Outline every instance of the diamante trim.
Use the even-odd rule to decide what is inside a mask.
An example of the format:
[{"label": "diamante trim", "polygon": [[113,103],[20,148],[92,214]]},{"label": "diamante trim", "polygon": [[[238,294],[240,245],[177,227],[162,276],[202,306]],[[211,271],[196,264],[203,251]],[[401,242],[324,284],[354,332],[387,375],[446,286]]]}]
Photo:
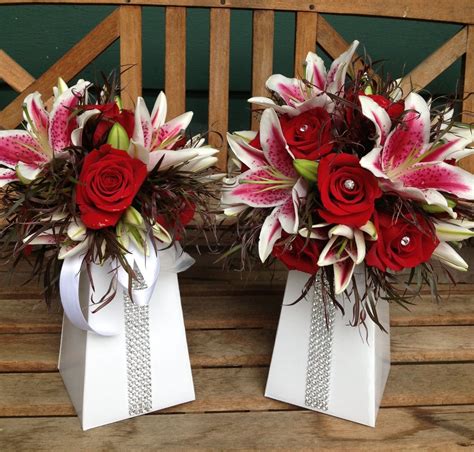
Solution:
[{"label": "diamante trim", "polygon": [[308,356],[306,382],[305,401],[305,405],[310,408],[326,411],[328,410],[328,402],[330,390],[330,383],[332,348],[335,313],[335,305],[330,300],[325,307],[323,299],[321,277],[318,275],[313,287],[313,294]]},{"label": "diamante trim", "polygon": [[[128,395],[128,403],[129,415],[134,416],[152,411],[152,391],[151,368],[149,324],[149,306],[138,306],[131,299],[127,290],[123,291],[125,315],[126,351],[127,369]],[[148,288],[141,274],[136,267],[135,270],[138,279],[133,281],[132,286],[133,290],[142,290]]]}]

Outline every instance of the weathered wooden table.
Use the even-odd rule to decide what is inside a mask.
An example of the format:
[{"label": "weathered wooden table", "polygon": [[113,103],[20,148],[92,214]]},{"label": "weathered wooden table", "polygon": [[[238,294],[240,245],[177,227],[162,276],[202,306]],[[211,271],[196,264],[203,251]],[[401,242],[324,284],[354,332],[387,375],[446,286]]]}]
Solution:
[{"label": "weathered wooden table", "polygon": [[293,449],[302,448],[379,450],[410,449],[446,450],[474,447],[474,284],[458,285],[450,294],[445,286],[446,301],[440,305],[432,303],[427,294],[410,313],[394,305],[392,309],[392,369],[375,429],[304,410],[263,397],[265,383],[284,286],[284,272],[277,272],[271,279],[268,272],[257,271],[243,276],[236,272],[225,272],[212,262],[215,257],[203,255],[196,266],[181,276],[181,290],[197,398],[195,402],[108,426],[83,432],[56,369],[60,334],[61,315],[56,309],[49,313],[40,299],[39,289],[33,284],[21,287],[22,268],[14,274],[10,283],[5,272],[0,275],[0,447],[1,451],[20,450],[143,450],[169,448],[276,448]]}]

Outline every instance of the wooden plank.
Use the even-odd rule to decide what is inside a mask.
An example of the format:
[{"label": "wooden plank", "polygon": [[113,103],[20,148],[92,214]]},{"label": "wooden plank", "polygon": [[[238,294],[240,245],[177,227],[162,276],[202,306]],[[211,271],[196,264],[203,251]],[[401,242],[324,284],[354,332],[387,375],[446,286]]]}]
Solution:
[{"label": "wooden plank", "polygon": [[124,108],[130,109],[134,109],[137,97],[142,96],[142,19],[141,6],[134,6],[128,5],[119,7],[120,13],[120,21],[119,25],[120,37],[120,54],[121,76],[121,96]]},{"label": "wooden plank", "polygon": [[168,118],[171,119],[185,112],[186,106],[186,8],[178,7],[166,7],[165,61],[165,91],[168,99]]},{"label": "wooden plank", "polygon": [[[265,11],[255,10],[253,13],[252,52],[252,96],[265,96],[268,94],[265,83],[268,78],[273,72],[273,56],[274,34],[274,11]],[[251,120],[251,126],[252,130],[257,130],[259,123],[259,117],[253,112]],[[252,106],[253,111],[259,108]]]},{"label": "wooden plank", "polygon": [[[386,407],[422,406],[465,404],[474,404],[474,362],[463,364],[433,364],[393,365],[388,380],[381,406]],[[268,371],[267,366],[257,368],[202,368],[193,370],[193,377],[197,394],[194,402],[172,407],[158,413],[181,413],[280,410],[295,410],[296,406],[264,397],[264,392]],[[13,416],[69,416],[76,414],[58,372],[40,373],[0,374],[0,417]]]},{"label": "wooden plank", "polygon": [[[250,329],[228,330],[189,330],[187,334],[192,366],[197,367],[260,366],[269,364],[275,335],[274,330],[264,329]],[[392,363],[425,362],[462,362],[474,360],[474,344],[471,338],[474,334],[474,326],[459,326],[455,327],[392,327]],[[45,334],[0,334],[0,372],[52,371],[56,369],[59,346],[59,334],[43,333]]]},{"label": "wooden plank", "polygon": [[404,77],[400,84],[400,86],[405,96],[409,94],[413,90],[417,91],[425,87],[440,74],[453,64],[459,58],[466,52],[467,38],[467,27],[464,27],[456,34],[430,55],[420,64]]},{"label": "wooden plank", "polygon": [[119,15],[119,10],[115,10],[54,64],[40,77],[25,89],[19,96],[0,112],[0,124],[7,129],[15,128],[22,121],[22,104],[25,96],[33,92],[38,91],[42,94],[44,99],[48,99],[51,94],[52,87],[57,83],[58,77],[62,77],[66,82],[70,80],[114,42],[118,37]]},{"label": "wooden plank", "polygon": [[[430,0],[399,0],[395,2],[388,2],[384,0],[323,0],[304,2],[300,0],[268,0],[264,2],[260,0],[173,0],[173,6],[222,8],[278,10],[289,11],[312,11],[320,13],[360,15],[409,19],[415,19],[472,24],[474,23],[474,12],[472,6],[472,0],[459,0],[454,3],[434,3]],[[45,4],[123,4],[123,0],[0,0],[0,4]],[[150,5],[169,6],[171,0],[133,0],[133,5]]]},{"label": "wooden plank", "polygon": [[[283,286],[270,286],[266,289],[262,287],[230,287],[223,284],[219,286],[211,285],[203,289],[200,284],[192,285],[181,284],[181,291],[185,323],[187,329],[261,328],[276,328],[280,311],[284,288]],[[391,326],[436,326],[474,325],[474,313],[471,294],[453,294],[444,302],[437,305],[427,295],[408,311],[396,304],[391,305]],[[61,331],[62,311],[56,304],[49,310],[40,298],[2,298],[0,304],[0,333],[56,333]]]},{"label": "wooden plank", "polygon": [[5,82],[17,92],[21,92],[34,82],[34,77],[21,66],[12,58],[5,52],[0,48],[0,78]]},{"label": "wooden plank", "polygon": [[296,17],[295,46],[294,59],[294,72],[296,77],[303,78],[305,77],[304,70],[304,63],[308,52],[310,51],[314,52],[316,48],[318,20],[318,14],[313,12],[297,12]]},{"label": "wooden plank", "polygon": [[[474,124],[474,24],[467,27],[467,33],[466,52],[463,63],[464,71],[463,89],[464,95],[462,121],[469,124]],[[472,173],[474,173],[474,156],[469,156],[461,161],[461,166]]]},{"label": "wooden plank", "polygon": [[70,450],[151,450],[177,448],[182,449],[184,445],[190,445],[194,448],[227,449],[261,449],[265,448],[294,450],[302,448],[324,450],[330,449],[339,450],[409,450],[420,449],[434,451],[454,450],[473,445],[472,434],[474,427],[474,405],[459,406],[414,408],[387,408],[380,411],[376,428],[370,428],[318,413],[307,411],[286,412],[179,414],[156,416],[143,416],[84,432],[75,417],[53,418],[4,418],[0,420],[3,447],[9,450],[21,451],[38,450],[39,444],[42,450],[64,450],[65,443]]},{"label": "wooden plank", "polygon": [[221,170],[225,170],[227,166],[227,147],[226,134],[228,130],[229,83],[229,64],[230,42],[230,9],[222,9],[212,8],[210,12],[210,57],[209,80],[209,105],[208,122],[210,131],[209,138],[209,144],[213,147],[220,149],[217,166]]},{"label": "wooden plank", "polygon": [[[334,59],[335,59],[348,49],[350,45],[327,21],[325,18],[320,15],[318,19],[318,30],[317,43]],[[363,69],[363,62],[355,52],[353,59],[355,65],[355,69],[359,70]]]}]

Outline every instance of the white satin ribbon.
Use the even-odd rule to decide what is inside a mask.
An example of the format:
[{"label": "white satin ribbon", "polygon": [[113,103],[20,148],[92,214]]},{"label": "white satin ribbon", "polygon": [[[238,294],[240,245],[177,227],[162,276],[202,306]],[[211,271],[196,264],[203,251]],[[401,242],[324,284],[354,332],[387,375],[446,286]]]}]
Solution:
[{"label": "white satin ribbon", "polygon": [[[147,289],[132,291],[133,301],[141,307],[148,304],[153,293],[160,271],[176,273],[184,271],[194,264],[194,259],[183,251],[179,243],[167,247],[156,242],[156,250],[150,239],[148,244],[149,256],[145,255],[133,245],[129,246],[129,252],[126,256],[127,261],[131,268],[138,268],[144,279]],[[84,308],[81,305],[79,285],[81,272],[85,254],[81,254],[64,259],[59,281],[60,289],[60,295],[65,314],[71,323],[80,329],[93,332],[103,336],[110,336],[118,334],[118,326],[107,320],[107,316],[101,316],[101,322],[94,322],[95,326],[91,326],[83,312],[84,309],[89,309],[89,301]],[[128,290],[129,282],[128,273],[120,266],[117,270],[117,280],[122,289]],[[111,262],[107,262],[103,265],[110,267],[111,274],[113,269]]]}]

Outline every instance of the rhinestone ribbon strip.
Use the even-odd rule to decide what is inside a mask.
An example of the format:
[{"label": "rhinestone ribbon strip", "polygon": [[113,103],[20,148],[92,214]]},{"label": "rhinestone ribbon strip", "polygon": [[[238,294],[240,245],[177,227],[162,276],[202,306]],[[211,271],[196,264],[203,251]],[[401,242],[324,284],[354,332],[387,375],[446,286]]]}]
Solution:
[{"label": "rhinestone ribbon strip", "polygon": [[326,411],[328,410],[329,391],[331,367],[332,343],[333,339],[335,310],[336,308],[332,302],[328,302],[326,309],[323,300],[321,278],[318,276],[313,287],[313,296],[307,368],[305,399],[305,405],[310,408]]},{"label": "rhinestone ribbon strip", "polygon": [[[152,411],[152,391],[151,368],[149,327],[149,306],[138,306],[131,299],[127,290],[123,291],[125,315],[126,351],[127,369],[128,393],[128,402],[129,414],[133,416]],[[140,272],[135,269],[137,276],[137,280],[132,283],[133,290],[142,290],[148,288]]]}]

